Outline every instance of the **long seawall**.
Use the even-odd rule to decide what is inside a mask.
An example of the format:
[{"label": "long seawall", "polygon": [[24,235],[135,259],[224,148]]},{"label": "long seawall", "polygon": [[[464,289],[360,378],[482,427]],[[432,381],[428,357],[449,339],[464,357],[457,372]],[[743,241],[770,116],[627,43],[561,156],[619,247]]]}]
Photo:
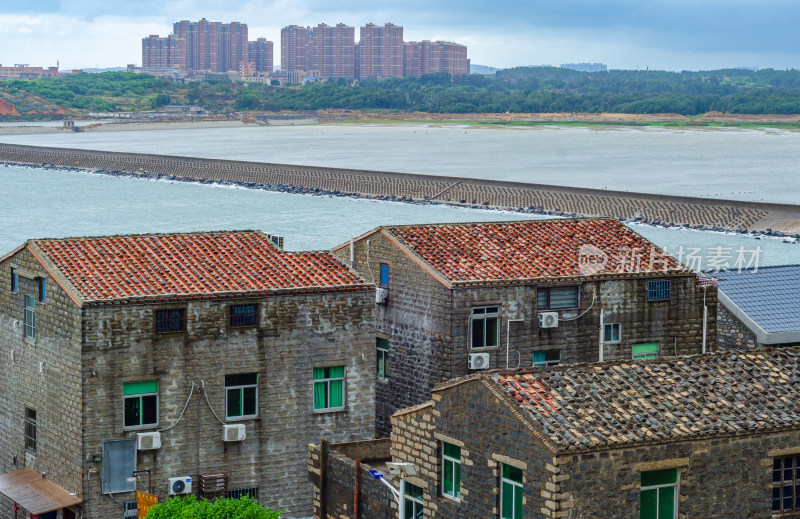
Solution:
[{"label": "long seawall", "polygon": [[372,171],[158,155],[0,144],[0,162],[40,166],[56,166],[93,170],[108,174],[128,174],[151,178],[173,178],[177,180],[231,182],[254,188],[293,192],[368,197],[410,201],[425,200],[456,205],[477,206],[546,214],[602,216],[666,225],[745,232],[800,234],[800,206],[640,193],[440,176]]}]

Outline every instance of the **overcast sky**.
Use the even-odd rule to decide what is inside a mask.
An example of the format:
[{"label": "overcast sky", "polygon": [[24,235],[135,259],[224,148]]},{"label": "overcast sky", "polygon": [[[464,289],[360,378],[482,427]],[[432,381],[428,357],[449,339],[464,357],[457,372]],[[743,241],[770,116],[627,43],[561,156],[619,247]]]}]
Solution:
[{"label": "overcast sky", "polygon": [[263,36],[275,43],[275,65],[280,63],[280,28],[289,24],[308,25],[345,23],[357,28],[369,22],[381,24],[391,22],[404,27],[405,40],[448,40],[467,45],[471,63],[501,67],[579,62],[601,62],[618,69],[694,70],[744,66],[800,69],[800,1],[791,0],[323,0],[0,0],[0,64],[26,63],[48,67],[60,59],[61,69],[124,66],[128,63],[141,64],[141,39],[148,34],[168,35],[174,21],[184,19],[247,23],[251,40]]}]

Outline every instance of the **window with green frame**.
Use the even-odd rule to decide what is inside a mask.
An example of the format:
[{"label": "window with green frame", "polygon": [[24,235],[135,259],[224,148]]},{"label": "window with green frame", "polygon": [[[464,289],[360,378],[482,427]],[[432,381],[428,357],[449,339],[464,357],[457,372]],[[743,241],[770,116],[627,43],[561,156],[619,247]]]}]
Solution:
[{"label": "window with green frame", "polygon": [[387,339],[381,338],[377,338],[376,341],[376,376],[380,379],[388,379],[389,350],[389,343]]},{"label": "window with green frame", "polygon": [[645,343],[643,344],[636,344],[632,345],[632,360],[644,360],[656,358],[658,357],[658,343]]},{"label": "window with green frame", "polygon": [[147,381],[123,383],[123,396],[124,400],[123,413],[123,422],[124,428],[143,428],[156,426],[158,423],[158,401],[159,383],[156,379],[151,381]]},{"label": "window with green frame", "polygon": [[640,504],[640,519],[677,519],[678,481],[678,468],[642,472],[641,477]]},{"label": "window with green frame", "polygon": [[523,491],[523,470],[506,464],[501,464],[501,494],[500,498],[501,510],[500,515],[501,519],[522,519],[523,515],[523,505],[522,501]]},{"label": "window with green frame", "polygon": [[258,381],[258,373],[245,373],[243,374],[233,374],[225,375],[226,411],[226,419],[252,418],[257,416],[258,402],[258,393],[257,389]]},{"label": "window with green frame", "polygon": [[460,500],[461,494],[460,488],[461,472],[461,447],[446,442],[442,442],[442,495],[455,500]]},{"label": "window with green frame", "polygon": [[314,410],[339,410],[344,408],[344,366],[335,366],[331,367],[313,368],[314,392]]},{"label": "window with green frame", "polygon": [[416,485],[403,481],[403,519],[422,519],[423,517],[424,504],[423,495],[423,489]]}]

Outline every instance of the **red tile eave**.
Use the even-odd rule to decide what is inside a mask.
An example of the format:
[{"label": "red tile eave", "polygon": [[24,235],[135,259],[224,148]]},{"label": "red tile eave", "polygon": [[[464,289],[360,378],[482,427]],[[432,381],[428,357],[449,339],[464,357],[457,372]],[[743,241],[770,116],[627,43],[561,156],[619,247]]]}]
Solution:
[{"label": "red tile eave", "polygon": [[169,294],[154,296],[144,296],[119,298],[88,300],[84,302],[84,306],[105,306],[114,305],[137,304],[180,303],[195,301],[221,300],[275,297],[298,295],[325,294],[340,292],[372,292],[375,288],[370,283],[361,285],[346,285],[319,287],[310,287],[275,289],[266,291],[244,291],[228,292],[181,294]]},{"label": "red tile eave", "polygon": [[15,255],[15,254],[21,250],[26,247],[26,244],[24,243],[11,251],[0,258],[0,262],[2,262],[10,258]]},{"label": "red tile eave", "polygon": [[406,255],[408,258],[444,286],[451,289],[454,283],[423,259],[400,240],[381,228],[380,233],[384,236]]},{"label": "red tile eave", "polygon": [[72,296],[71,290],[60,281],[59,276],[56,276],[53,271],[47,264],[31,247],[26,244],[24,246],[57,284],[75,305],[80,308],[82,304]]},{"label": "red tile eave", "polygon": [[[373,235],[382,230],[382,227],[378,227],[360,235],[356,237],[352,238],[352,240],[354,243]],[[348,242],[343,243],[330,250],[330,252],[336,252],[350,245],[350,240],[346,241]]]}]

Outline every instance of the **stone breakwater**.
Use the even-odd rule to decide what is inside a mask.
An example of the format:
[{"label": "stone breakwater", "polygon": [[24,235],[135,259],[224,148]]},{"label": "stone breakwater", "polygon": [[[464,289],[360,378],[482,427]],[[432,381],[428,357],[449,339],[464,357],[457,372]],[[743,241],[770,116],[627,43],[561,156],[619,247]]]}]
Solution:
[{"label": "stone breakwater", "polygon": [[437,203],[560,216],[604,216],[656,225],[689,227],[698,229],[800,236],[800,206],[636,193],[523,183],[413,174],[184,157],[0,144],[0,161],[13,164],[86,170],[112,175],[131,175],[143,178],[238,185],[243,187],[302,194],[329,195],[423,203]]}]

